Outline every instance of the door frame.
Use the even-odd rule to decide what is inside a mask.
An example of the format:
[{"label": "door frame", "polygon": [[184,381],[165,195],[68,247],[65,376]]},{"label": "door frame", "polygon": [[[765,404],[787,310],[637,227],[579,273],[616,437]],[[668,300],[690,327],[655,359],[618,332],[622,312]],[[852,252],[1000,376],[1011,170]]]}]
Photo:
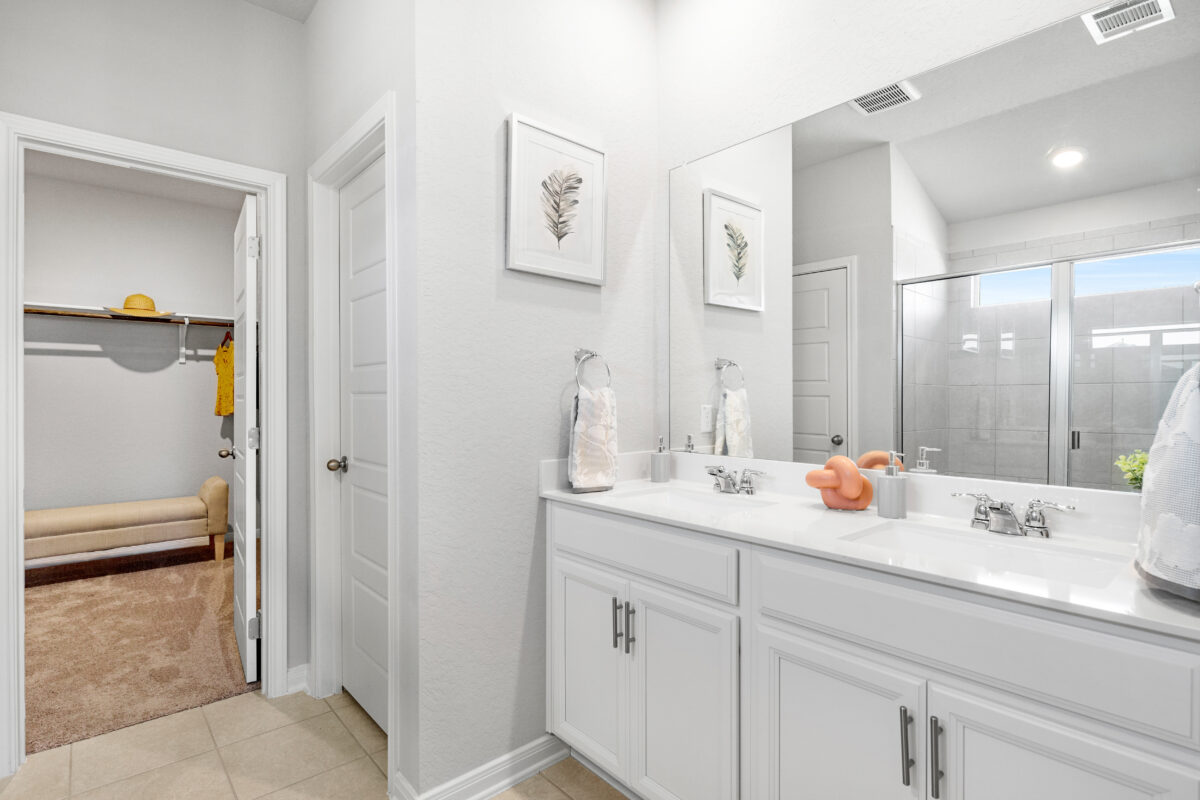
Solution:
[{"label": "door frame", "polygon": [[309,351],[310,645],[308,691],[315,697],[326,697],[341,690],[342,597],[341,592],[341,485],[324,466],[328,459],[340,456],[340,190],[380,156],[385,159],[386,380],[388,389],[386,402],[388,473],[387,531],[388,599],[388,788],[399,797],[413,794],[408,780],[418,767],[417,643],[417,593],[418,589],[416,451],[417,402],[416,383],[417,300],[415,266],[415,208],[399,188],[416,183],[412,143],[401,146],[395,93],[389,91],[353,124],[308,170],[309,272]]},{"label": "door frame", "polygon": [[0,382],[0,444],[0,531],[4,532],[0,548],[0,693],[0,775],[13,774],[24,759],[25,743],[24,652],[24,357],[23,313],[24,293],[24,151],[33,150],[143,170],[255,194],[260,199],[263,224],[261,348],[262,370],[261,425],[262,604],[264,611],[262,684],[267,697],[287,693],[287,555],[287,249],[286,178],[284,174],[36,119],[0,112]]},{"label": "door frame", "polygon": [[842,257],[817,261],[794,265],[792,269],[792,277],[842,269],[846,269],[847,343],[848,364],[847,379],[847,418],[846,453],[854,453],[859,437],[859,416],[856,401],[857,396],[858,342],[857,307],[858,265],[857,254]]}]

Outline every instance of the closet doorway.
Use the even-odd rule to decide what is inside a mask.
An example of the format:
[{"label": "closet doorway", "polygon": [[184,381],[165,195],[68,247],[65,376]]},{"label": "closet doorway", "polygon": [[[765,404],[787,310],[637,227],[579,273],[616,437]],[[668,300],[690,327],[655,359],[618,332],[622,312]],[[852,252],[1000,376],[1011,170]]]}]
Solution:
[{"label": "closet doorway", "polygon": [[[84,683],[111,696],[88,736],[145,719],[242,691],[261,677],[267,695],[286,693],[286,385],[283,175],[16,117],[0,115],[0,177],[5,188],[0,241],[8,279],[3,286],[3,363],[12,389],[1,408],[12,445],[2,470],[18,479],[4,488],[7,516],[0,564],[19,591],[0,601],[4,649],[15,656],[0,663],[0,707],[22,711],[41,685],[32,672],[45,662],[46,637],[26,642],[23,625],[46,606],[46,597],[27,601],[26,596],[56,582],[24,577],[54,572],[72,587],[59,619],[75,654],[61,659],[78,671],[104,667],[105,616],[134,651],[132,667]],[[25,752],[53,745],[24,727],[26,712],[0,718],[0,773],[14,770]],[[230,643],[194,682],[178,676],[223,646],[191,641],[207,625],[220,626]],[[228,405],[224,412],[213,358],[228,355]],[[167,631],[165,643],[139,645],[132,631]],[[141,214],[151,223],[143,239],[124,225]],[[155,239],[168,244],[157,260],[145,258]],[[144,625],[128,621],[138,605],[149,606]],[[198,232],[215,225],[223,231],[220,243]],[[227,529],[234,535],[230,558],[225,561]],[[97,577],[116,591],[98,594]],[[179,280],[191,260],[192,281]],[[186,572],[192,566],[210,570],[206,576]],[[81,231],[63,224],[72,213]]]}]

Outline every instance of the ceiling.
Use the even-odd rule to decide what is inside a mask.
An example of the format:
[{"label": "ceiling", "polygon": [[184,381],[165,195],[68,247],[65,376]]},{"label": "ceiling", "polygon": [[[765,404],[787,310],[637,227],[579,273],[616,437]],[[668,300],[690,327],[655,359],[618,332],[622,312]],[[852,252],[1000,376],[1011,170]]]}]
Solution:
[{"label": "ceiling", "polygon": [[[1200,8],[1177,1],[1175,20],[1097,47],[1079,19],[1073,18],[910,80],[923,96],[914,103],[865,118],[845,103],[793,125],[794,168],[798,169],[890,141],[897,146],[948,223],[958,222],[1079,199],[1200,174],[1200,89]],[[1077,169],[1065,172],[1053,168],[1044,157],[1051,148],[1067,144],[1086,147],[1090,157]]]},{"label": "ceiling", "polygon": [[31,150],[26,152],[25,161],[26,173],[66,181],[156,197],[237,211],[241,209],[245,197],[244,193],[214,185],[167,176],[141,170]]},{"label": "ceiling", "polygon": [[245,0],[247,2],[274,12],[302,23],[306,22],[318,0]]}]

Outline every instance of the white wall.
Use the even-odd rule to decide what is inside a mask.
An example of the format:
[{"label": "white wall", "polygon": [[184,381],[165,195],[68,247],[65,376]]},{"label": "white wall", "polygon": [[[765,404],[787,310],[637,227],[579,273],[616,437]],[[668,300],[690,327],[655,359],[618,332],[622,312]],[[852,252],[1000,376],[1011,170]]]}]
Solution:
[{"label": "white wall", "polygon": [[303,26],[241,0],[68,0],[51,3],[35,0],[5,0],[0,25],[0,110],[282,172],[289,173],[289,338],[295,345],[289,354],[289,583],[289,664],[306,663],[308,653],[306,374],[306,304],[303,159],[304,77]]},{"label": "white wall", "polygon": [[885,144],[872,147],[794,172],[794,192],[793,257],[796,265],[853,255],[858,257],[856,308],[859,347],[857,371],[858,397],[853,400],[858,419],[859,441],[851,445],[859,452],[893,448],[894,340],[892,279],[893,248],[890,146]]},{"label": "white wall", "polygon": [[[792,231],[791,128],[785,127],[672,170],[670,178],[671,258],[670,373],[671,431],[669,443],[675,449],[683,447],[690,432],[698,451],[712,452],[713,434],[699,432],[700,404],[716,405],[720,393],[713,359],[720,357],[736,361],[745,373],[750,404],[755,457],[790,461],[792,448]],[[712,188],[758,205],[764,213],[763,259],[765,311],[755,312],[704,304],[703,227],[703,192]],[[735,370],[729,370],[731,386],[740,383]]]},{"label": "white wall", "polygon": [[[622,450],[648,449],[656,439],[654,393],[655,238],[663,223],[656,215],[657,113],[654,4],[649,0],[610,0],[600,3],[529,0],[517,4],[427,0],[416,5],[420,326],[421,638],[421,788],[428,788],[535,739],[545,731],[545,540],[537,498],[537,459],[566,454],[566,412],[573,387],[573,348],[583,346],[602,352],[613,368]],[[601,288],[505,270],[506,116],[514,111],[598,143],[608,157],[607,285]]]},{"label": "white wall", "polygon": [[[215,455],[220,448],[230,446],[231,420],[214,416],[216,378],[211,357],[225,330],[195,326],[188,334],[188,363],[179,365],[177,326],[28,315],[25,319],[26,344],[25,501],[27,510],[192,495],[211,474],[232,479],[231,463]],[[75,305],[121,305],[125,295],[140,291],[154,297],[160,309],[231,316],[233,303],[232,233],[238,216],[236,211],[30,175],[26,180],[25,228],[26,296],[28,300]]]},{"label": "white wall", "polygon": [[1033,208],[1007,214],[949,225],[948,250],[957,257],[966,251],[1005,246],[1017,242],[1031,242],[1034,247],[1040,240],[1174,218],[1200,213],[1200,176],[1094,197],[1073,202]]},{"label": "white wall", "polygon": [[890,148],[892,224],[894,231],[894,278],[899,279],[945,272],[947,253],[947,223],[899,150],[893,144]]}]

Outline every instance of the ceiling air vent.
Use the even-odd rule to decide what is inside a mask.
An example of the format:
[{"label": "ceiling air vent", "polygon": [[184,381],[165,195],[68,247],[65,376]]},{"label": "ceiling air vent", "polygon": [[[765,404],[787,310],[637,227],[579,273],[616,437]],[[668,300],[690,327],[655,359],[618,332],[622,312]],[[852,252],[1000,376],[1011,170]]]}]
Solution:
[{"label": "ceiling air vent", "polygon": [[1143,29],[1174,19],[1174,13],[1169,0],[1130,0],[1103,9],[1085,14],[1081,18],[1089,32],[1097,44],[1102,44]]},{"label": "ceiling air vent", "polygon": [[910,103],[920,98],[920,93],[907,81],[901,81],[852,99],[849,104],[862,115],[871,115]]}]

